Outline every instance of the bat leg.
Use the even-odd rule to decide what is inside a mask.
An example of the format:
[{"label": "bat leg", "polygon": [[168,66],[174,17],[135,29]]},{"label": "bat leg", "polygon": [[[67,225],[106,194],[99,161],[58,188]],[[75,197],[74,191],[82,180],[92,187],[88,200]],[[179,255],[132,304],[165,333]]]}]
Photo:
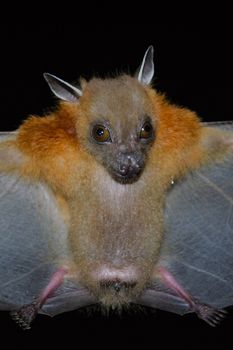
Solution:
[{"label": "bat leg", "polygon": [[159,275],[163,283],[172,290],[180,297],[188,303],[190,307],[190,311],[195,312],[199,318],[203,319],[206,322],[210,325],[214,327],[215,326],[220,322],[225,315],[226,311],[221,309],[217,309],[207,304],[202,303],[197,300],[187,293],[183,288],[175,279],[172,275],[167,269],[163,267],[159,267]]},{"label": "bat leg", "polygon": [[63,282],[64,278],[65,275],[68,271],[67,267],[61,267],[53,274],[48,284],[39,296],[32,303],[22,306],[19,310],[11,312],[11,316],[22,329],[27,330],[25,329],[30,329],[30,325],[43,305],[44,305],[46,301],[60,286]]}]

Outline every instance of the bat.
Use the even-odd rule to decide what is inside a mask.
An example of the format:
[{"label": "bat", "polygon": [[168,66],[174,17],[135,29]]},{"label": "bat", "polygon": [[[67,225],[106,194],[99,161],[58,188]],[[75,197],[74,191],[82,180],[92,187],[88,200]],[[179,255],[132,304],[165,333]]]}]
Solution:
[{"label": "bat", "polygon": [[29,116],[15,132],[0,132],[0,309],[9,311],[22,328],[27,329],[38,313],[54,315],[90,305],[99,304],[104,309],[122,309],[134,304],[140,304],[180,314],[192,312],[214,327],[224,315],[226,307],[233,303],[233,122],[203,123],[196,114],[188,109],[170,103],[165,96],[151,87],[154,74],[153,47],[147,49],[140,66],[134,76],[123,74],[114,78],[81,80],[79,84],[71,84],[49,73],[43,75],[53,93],[59,100],[56,108],[43,117]]}]

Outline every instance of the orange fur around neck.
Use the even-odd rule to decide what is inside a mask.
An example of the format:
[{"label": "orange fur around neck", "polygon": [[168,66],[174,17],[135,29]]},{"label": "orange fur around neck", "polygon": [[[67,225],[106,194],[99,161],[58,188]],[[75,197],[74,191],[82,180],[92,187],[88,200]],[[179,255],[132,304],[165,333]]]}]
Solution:
[{"label": "orange fur around neck", "polygon": [[[19,130],[17,141],[17,145],[22,152],[27,156],[29,160],[24,168],[24,173],[33,178],[41,177],[54,188],[70,194],[73,190],[73,181],[77,181],[77,177],[81,176],[85,177],[85,170],[83,167],[87,167],[87,173],[94,172],[95,168],[99,166],[93,157],[90,156],[87,151],[79,141],[77,134],[77,127],[80,134],[88,122],[83,116],[87,113],[88,107],[88,101],[86,97],[83,103],[77,104],[64,102],[60,103],[56,111],[44,117],[31,116],[22,125]],[[156,120],[157,127],[156,136],[156,140],[151,151],[148,163],[153,164],[153,169],[156,162],[167,183],[167,178],[180,176],[188,168],[194,167],[201,162],[202,155],[198,146],[201,135],[202,128],[198,118],[195,113],[187,109],[178,107],[169,103],[164,96],[157,93],[150,88],[145,88],[146,93],[149,97],[154,112],[153,116]],[[150,164],[146,166],[149,168]]]}]

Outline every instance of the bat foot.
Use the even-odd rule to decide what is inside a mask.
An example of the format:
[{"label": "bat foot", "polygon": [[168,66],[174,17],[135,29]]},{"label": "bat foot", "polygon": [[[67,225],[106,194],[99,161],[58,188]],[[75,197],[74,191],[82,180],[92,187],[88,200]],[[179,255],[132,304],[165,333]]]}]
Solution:
[{"label": "bat foot", "polygon": [[34,302],[26,305],[25,305],[18,310],[16,311],[12,311],[11,314],[12,319],[24,330],[27,330],[31,328],[31,322],[33,321],[37,314],[39,309],[39,305],[37,301]]},{"label": "bat foot", "polygon": [[209,305],[202,303],[195,299],[188,293],[184,290],[182,286],[178,283],[171,273],[164,267],[160,266],[159,269],[160,278],[162,279],[163,283],[176,293],[179,297],[188,303],[191,312],[195,312],[199,318],[203,320],[213,327],[217,326],[227,313],[226,311],[221,309],[217,309]]},{"label": "bat foot", "polygon": [[16,311],[12,311],[11,314],[12,319],[24,330],[32,328],[30,326],[31,323],[37,315],[37,314],[40,309],[45,303],[46,301],[56,290],[62,284],[64,277],[68,270],[68,268],[64,266],[62,266],[53,274],[49,282],[46,287],[42,291],[39,297],[35,299],[32,303],[24,305],[20,309]]},{"label": "bat foot", "polygon": [[218,325],[220,323],[227,313],[225,310],[221,309],[216,309],[206,304],[202,304],[195,301],[193,307],[193,311],[196,313],[198,317],[206,322],[211,326],[214,327]]}]

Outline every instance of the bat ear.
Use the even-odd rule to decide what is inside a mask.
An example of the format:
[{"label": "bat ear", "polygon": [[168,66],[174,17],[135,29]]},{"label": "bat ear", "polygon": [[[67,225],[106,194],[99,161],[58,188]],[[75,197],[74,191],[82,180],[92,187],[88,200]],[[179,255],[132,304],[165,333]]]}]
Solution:
[{"label": "bat ear", "polygon": [[77,102],[80,97],[81,95],[82,97],[82,91],[76,87],[70,84],[55,76],[48,73],[44,73],[43,75],[50,88],[55,95],[60,99],[70,102]]},{"label": "bat ear", "polygon": [[142,62],[136,73],[136,76],[139,82],[140,82],[143,84],[148,85],[151,83],[154,73],[154,64],[153,59],[154,51],[153,46],[149,46],[145,54]]}]

